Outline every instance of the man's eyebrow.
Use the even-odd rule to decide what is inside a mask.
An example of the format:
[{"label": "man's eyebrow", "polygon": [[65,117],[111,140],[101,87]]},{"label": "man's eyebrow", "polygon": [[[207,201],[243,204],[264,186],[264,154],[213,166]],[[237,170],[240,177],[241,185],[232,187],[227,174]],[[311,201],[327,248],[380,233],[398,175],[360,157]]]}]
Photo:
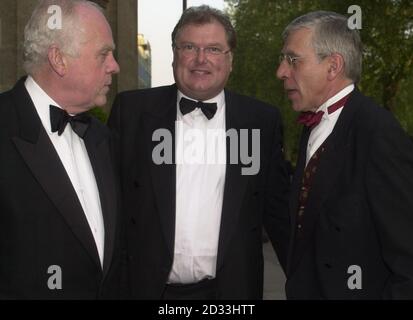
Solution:
[{"label": "man's eyebrow", "polygon": [[207,46],[219,47],[224,45],[223,44],[218,42],[214,42],[212,43],[208,43]]},{"label": "man's eyebrow", "polygon": [[110,51],[114,51],[116,48],[117,47],[113,44],[114,45],[106,45],[102,47],[99,51],[101,53]]},{"label": "man's eyebrow", "polygon": [[294,57],[301,56],[295,52],[291,50],[285,50],[287,51],[282,50],[281,53],[287,55]]},{"label": "man's eyebrow", "polygon": [[[205,47],[222,47],[223,45],[222,43],[216,42],[212,42],[207,44],[206,43]],[[196,43],[189,41],[183,41],[182,44],[189,44],[193,45],[198,46]]]}]

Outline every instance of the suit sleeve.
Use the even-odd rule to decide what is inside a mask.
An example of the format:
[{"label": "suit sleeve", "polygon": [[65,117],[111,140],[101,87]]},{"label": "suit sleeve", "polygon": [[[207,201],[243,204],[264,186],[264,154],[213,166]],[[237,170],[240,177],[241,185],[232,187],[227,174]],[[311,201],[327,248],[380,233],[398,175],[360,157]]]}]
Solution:
[{"label": "suit sleeve", "polygon": [[278,257],[278,259],[285,273],[288,252],[290,231],[290,220],[288,206],[288,199],[290,188],[290,181],[283,152],[283,139],[281,118],[277,110],[275,123],[272,134],[271,154],[266,185],[265,201],[263,221],[265,228]]},{"label": "suit sleeve", "polygon": [[368,166],[366,172],[366,186],[370,211],[376,226],[381,245],[382,255],[385,262],[392,274],[386,285],[383,298],[388,299],[413,299],[413,143],[400,127],[395,119],[389,117],[385,124],[380,126],[379,130],[374,134],[370,145]]}]

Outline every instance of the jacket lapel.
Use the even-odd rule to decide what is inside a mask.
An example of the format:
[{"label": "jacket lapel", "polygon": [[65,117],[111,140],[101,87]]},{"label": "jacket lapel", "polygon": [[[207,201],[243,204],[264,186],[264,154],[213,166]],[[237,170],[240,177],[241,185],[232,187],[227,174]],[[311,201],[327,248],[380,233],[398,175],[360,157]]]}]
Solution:
[{"label": "jacket lapel", "polygon": [[[226,143],[226,156],[227,162],[224,189],[224,196],[222,210],[221,223],[219,237],[217,264],[217,271],[222,267],[226,250],[230,241],[232,235],[238,223],[237,223],[242,203],[241,199],[243,199],[249,177],[250,176],[240,174],[242,167],[238,152],[237,158],[238,160],[236,164],[230,164],[230,141],[227,136]],[[236,100],[236,97],[229,92],[225,90],[226,112],[226,130],[235,129],[240,137],[240,129],[247,129],[246,122],[247,124],[248,119],[240,119],[243,113],[236,109],[239,104]],[[248,141],[251,142],[251,137]]]},{"label": "jacket lapel", "polygon": [[[323,209],[324,204],[334,186],[339,183],[338,178],[341,170],[342,170],[346,152],[348,152],[347,144],[351,141],[350,135],[352,134],[350,127],[357,110],[356,101],[358,92],[356,88],[349,98],[337,122],[333,131],[326,141],[326,148],[320,159],[309,195],[305,210],[303,223],[306,229],[304,236],[299,245],[295,247],[294,241],[291,246],[295,252],[290,252],[290,263],[293,264],[292,269],[296,266],[308,247],[308,245],[312,243],[311,238],[314,232],[320,213]],[[297,212],[298,197],[304,168],[301,163],[300,171],[297,176],[300,180],[294,181],[294,203],[291,214],[293,218],[294,224],[292,224],[293,230],[295,231],[295,219]],[[304,152],[304,160],[307,143],[300,146],[300,152]]]},{"label": "jacket lapel", "polygon": [[290,249],[288,254],[287,265],[287,275],[292,265],[292,261],[294,253],[294,243],[296,227],[296,216],[298,209],[298,203],[299,195],[301,187],[301,182],[303,177],[306,161],[306,150],[310,133],[311,132],[308,127],[304,127],[302,133],[300,141],[299,153],[296,168],[294,174],[291,188],[290,203],[291,225],[290,245]]},{"label": "jacket lapel", "polygon": [[106,274],[111,263],[114,249],[115,235],[117,228],[117,223],[116,214],[118,209],[117,204],[117,190],[115,182],[115,178],[111,159],[109,140],[110,141],[109,133],[99,128],[99,124],[97,120],[93,119],[84,139],[85,143],[94,173],[99,192],[99,195],[104,223],[105,237],[103,270],[105,275]]},{"label": "jacket lapel", "polygon": [[[167,244],[171,259],[173,259],[174,253],[175,225],[176,189],[176,176],[175,153],[175,124],[177,113],[176,105],[177,99],[177,87],[172,85],[168,94],[162,101],[166,101],[166,103],[161,102],[157,105],[151,105],[151,110],[145,114],[143,123],[147,152],[151,157],[150,162],[150,167],[156,200],[163,234]],[[172,163],[155,164],[152,158],[153,149],[163,141],[153,141],[153,133],[159,129],[164,129],[166,133],[170,134],[172,146],[165,142],[164,145],[171,148],[172,156]],[[168,151],[164,149],[166,157]]]},{"label": "jacket lapel", "polygon": [[20,133],[12,139],[17,149],[32,172],[34,176],[49,198],[63,217],[76,236],[78,238],[97,265],[100,265],[97,249],[87,221],[75,191],[65,170],[61,161],[40,121],[35,108],[24,86],[25,79],[21,79],[13,90],[13,95],[19,120]]}]

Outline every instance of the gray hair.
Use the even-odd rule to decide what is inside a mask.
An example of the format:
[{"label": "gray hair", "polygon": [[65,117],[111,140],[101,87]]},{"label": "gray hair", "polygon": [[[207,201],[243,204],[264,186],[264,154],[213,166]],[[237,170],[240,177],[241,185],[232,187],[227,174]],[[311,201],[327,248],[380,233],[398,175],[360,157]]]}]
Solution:
[{"label": "gray hair", "polygon": [[285,29],[282,35],[284,42],[290,34],[300,28],[308,28],[314,31],[312,41],[312,45],[320,61],[324,58],[335,53],[342,54],[344,61],[344,71],[347,78],[357,83],[361,79],[362,63],[362,44],[360,35],[357,29],[352,30],[348,26],[347,17],[334,12],[324,11],[314,11],[301,16],[292,21]]},{"label": "gray hair", "polygon": [[180,19],[176,25],[171,35],[172,39],[172,46],[174,47],[176,44],[176,39],[180,32],[183,27],[190,24],[201,25],[210,23],[216,21],[224,27],[228,44],[230,47],[231,51],[235,49],[237,43],[235,30],[228,16],[218,9],[212,8],[206,5],[202,5],[197,7],[191,7],[185,10],[182,15]]},{"label": "gray hair", "polygon": [[[24,46],[23,66],[26,73],[31,74],[39,68],[39,66],[47,61],[48,50],[52,45],[56,45],[63,53],[74,57],[78,56],[81,42],[82,42],[82,31],[76,9],[79,5],[86,5],[96,8],[103,13],[102,8],[94,2],[83,0],[40,0],[25,28],[24,33]],[[51,29],[48,25],[49,19],[53,16],[47,10],[52,6],[57,6],[61,8],[62,29]]]}]

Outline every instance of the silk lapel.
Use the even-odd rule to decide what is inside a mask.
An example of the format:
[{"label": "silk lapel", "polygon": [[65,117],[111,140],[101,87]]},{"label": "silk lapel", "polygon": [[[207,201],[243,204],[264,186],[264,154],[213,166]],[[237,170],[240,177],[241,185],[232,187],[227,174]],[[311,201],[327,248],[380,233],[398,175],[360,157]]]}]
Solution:
[{"label": "silk lapel", "polygon": [[116,217],[117,211],[117,191],[115,178],[111,158],[109,140],[109,133],[100,128],[97,120],[93,119],[84,139],[85,145],[88,151],[89,156],[98,188],[104,223],[105,236],[104,249],[104,257],[103,270],[105,275],[108,270],[112,259],[114,247],[115,237],[117,226],[117,221]]},{"label": "silk lapel", "polygon": [[175,145],[175,124],[177,112],[177,90],[176,86],[171,86],[168,95],[163,100],[167,102],[161,105],[151,106],[152,111],[145,114],[143,124],[147,151],[149,155],[152,155],[154,148],[162,142],[153,140],[153,135],[156,130],[163,129],[166,134],[170,135],[172,143],[169,150],[172,152],[172,163],[155,164],[151,156],[150,165],[151,175],[156,199],[155,200],[159,209],[160,220],[163,232],[169,251],[171,260],[173,259],[174,251],[175,227],[176,185]]},{"label": "silk lapel", "polygon": [[[223,264],[225,254],[232,235],[238,223],[237,223],[248,180],[249,180],[249,176],[243,175],[241,173],[242,166],[239,160],[239,151],[238,154],[238,160],[237,164],[230,164],[230,141],[227,136],[226,147],[227,160],[222,211],[218,250],[217,265],[217,269],[221,268]],[[245,123],[248,123],[248,119],[242,119],[242,113],[239,109],[241,102],[236,100],[236,96],[225,90],[226,110],[226,130],[235,129],[240,137],[240,129],[248,129]]]}]

